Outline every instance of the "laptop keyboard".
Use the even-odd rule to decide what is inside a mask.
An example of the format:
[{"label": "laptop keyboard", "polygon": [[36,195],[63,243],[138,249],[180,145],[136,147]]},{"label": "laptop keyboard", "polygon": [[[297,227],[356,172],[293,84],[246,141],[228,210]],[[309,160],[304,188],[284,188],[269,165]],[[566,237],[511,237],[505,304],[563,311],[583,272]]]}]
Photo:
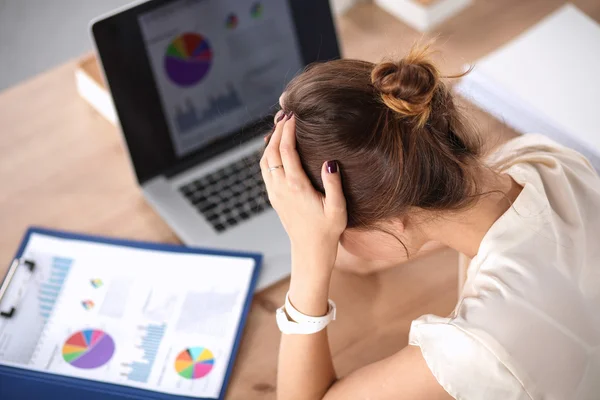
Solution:
[{"label": "laptop keyboard", "polygon": [[212,173],[201,177],[180,187],[180,191],[188,200],[207,220],[217,232],[222,232],[271,208],[265,189],[260,170],[259,162],[262,155],[262,149]]}]

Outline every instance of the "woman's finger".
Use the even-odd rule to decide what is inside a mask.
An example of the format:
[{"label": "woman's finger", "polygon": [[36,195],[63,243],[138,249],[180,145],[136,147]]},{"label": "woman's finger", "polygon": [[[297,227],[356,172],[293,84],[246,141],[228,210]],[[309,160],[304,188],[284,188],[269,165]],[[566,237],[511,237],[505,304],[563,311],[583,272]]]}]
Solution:
[{"label": "woman's finger", "polygon": [[275,129],[271,136],[268,144],[265,150],[264,156],[266,159],[266,170],[275,178],[285,176],[282,162],[279,149],[283,129],[287,116],[282,113],[280,120],[277,124]]},{"label": "woman's finger", "polygon": [[339,170],[339,167],[336,161],[326,161],[322,167],[322,179],[325,192],[325,212],[333,214],[346,212],[346,203],[342,187],[341,174]]},{"label": "woman's finger", "polygon": [[268,191],[270,184],[270,173],[268,170],[268,163],[266,157],[267,156],[263,154],[263,156],[260,161],[260,168],[262,177],[264,182],[267,189]]},{"label": "woman's finger", "polygon": [[309,181],[303,168],[300,159],[296,149],[296,144],[295,125],[296,119],[293,114],[290,119],[287,120],[283,128],[282,136],[280,142],[280,154],[286,175],[286,178],[295,180],[296,182],[305,181]]},{"label": "woman's finger", "polygon": [[275,114],[274,119],[274,123],[275,125],[283,118],[285,113],[284,112],[283,110],[280,110]]},{"label": "woman's finger", "polygon": [[275,114],[274,118],[274,122],[273,129],[263,137],[266,144],[267,146],[270,141],[270,139],[276,128],[278,123],[285,117],[285,114],[283,110],[280,110]]}]

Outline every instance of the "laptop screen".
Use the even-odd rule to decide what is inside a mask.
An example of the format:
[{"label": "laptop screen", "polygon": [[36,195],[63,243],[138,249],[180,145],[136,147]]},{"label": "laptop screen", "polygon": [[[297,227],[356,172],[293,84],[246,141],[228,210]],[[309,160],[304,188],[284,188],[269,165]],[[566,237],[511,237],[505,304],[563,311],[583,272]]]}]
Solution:
[{"label": "laptop screen", "polygon": [[224,137],[271,112],[286,84],[304,66],[288,1],[269,0],[178,0],[139,15],[138,21],[158,94],[176,156],[182,157]]},{"label": "laptop screen", "polygon": [[308,64],[340,57],[335,27],[328,0],[148,0],[138,2],[92,22],[91,29],[136,177],[141,185],[155,178],[173,176],[256,138],[270,128],[273,114],[277,107],[278,99],[286,84]]}]

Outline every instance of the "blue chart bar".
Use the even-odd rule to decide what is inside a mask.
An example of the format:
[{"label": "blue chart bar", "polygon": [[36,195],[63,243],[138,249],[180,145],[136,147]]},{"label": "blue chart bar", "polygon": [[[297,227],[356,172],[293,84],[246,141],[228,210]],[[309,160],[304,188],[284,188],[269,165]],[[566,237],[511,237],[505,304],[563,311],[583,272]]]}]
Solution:
[{"label": "blue chart bar", "polygon": [[41,289],[47,292],[56,293],[57,293],[60,291],[61,287],[60,285],[55,285],[46,283],[42,283],[41,285]]},{"label": "blue chart bar", "polygon": [[58,271],[53,271],[51,277],[54,279],[64,279],[66,276],[68,272],[68,270],[56,270]]},{"label": "blue chart bar", "polygon": [[166,324],[158,325],[149,324],[148,326],[141,327],[144,333],[140,347],[143,351],[143,355],[140,360],[135,361],[130,364],[131,370],[127,375],[128,380],[144,383],[147,382],[157,355],[158,349],[163,338],[166,328]]},{"label": "blue chart bar", "polygon": [[61,290],[65,280],[68,274],[72,263],[71,259],[59,257],[54,257],[52,260],[50,275],[45,282],[41,283],[38,297],[39,301],[39,311],[43,319],[47,321],[52,311],[57,298]]},{"label": "blue chart bar", "polygon": [[55,265],[62,266],[66,266],[67,271],[69,269],[72,262],[72,259],[60,257],[53,257],[53,264]]}]

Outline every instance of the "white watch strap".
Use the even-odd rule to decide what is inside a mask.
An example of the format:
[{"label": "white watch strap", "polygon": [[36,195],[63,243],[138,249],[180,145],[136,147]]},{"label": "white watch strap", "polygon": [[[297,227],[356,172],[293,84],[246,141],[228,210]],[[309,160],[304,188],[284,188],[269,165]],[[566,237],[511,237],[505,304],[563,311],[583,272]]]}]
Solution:
[{"label": "white watch strap", "polygon": [[331,321],[335,320],[336,316],[336,306],[334,302],[330,300],[328,301],[329,309],[327,315],[320,317],[312,317],[304,314],[295,309],[289,300],[289,296],[287,294],[285,305],[278,309],[276,313],[276,319],[278,326],[282,333],[287,334],[314,334],[326,328]]},{"label": "white watch strap", "polygon": [[285,298],[285,310],[291,319],[296,322],[302,324],[327,324],[336,319],[336,306],[334,302],[330,299],[328,301],[328,313],[324,316],[318,317],[314,317],[306,315],[297,310],[291,303],[289,299],[289,291]]},{"label": "white watch strap", "polygon": [[296,322],[290,320],[284,309],[283,305],[276,313],[276,318],[277,324],[281,332],[285,334],[301,334],[305,335],[309,334],[313,334],[325,329],[328,324],[300,324]]}]

